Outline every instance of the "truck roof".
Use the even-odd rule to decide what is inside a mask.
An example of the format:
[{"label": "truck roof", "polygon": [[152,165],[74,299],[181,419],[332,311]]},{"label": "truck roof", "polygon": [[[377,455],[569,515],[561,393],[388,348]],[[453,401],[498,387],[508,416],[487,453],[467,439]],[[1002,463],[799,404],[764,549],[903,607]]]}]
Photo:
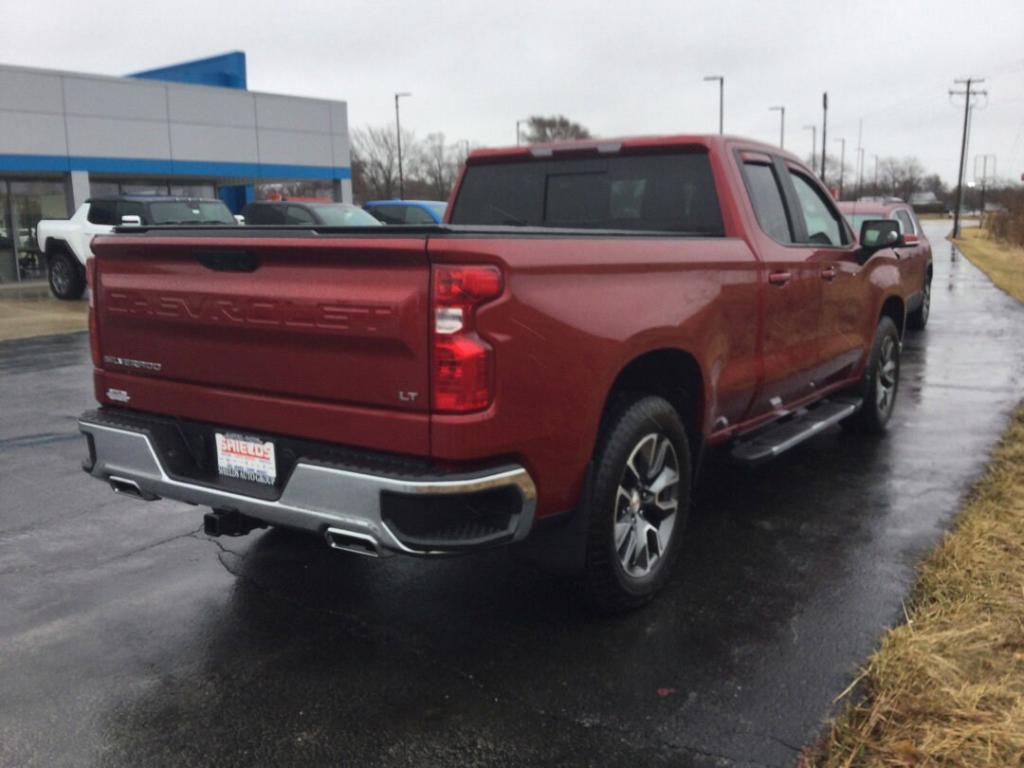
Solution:
[{"label": "truck roof", "polygon": [[559,141],[527,145],[477,149],[472,151],[467,159],[467,165],[523,158],[542,158],[557,153],[578,153],[617,154],[623,151],[692,147],[725,150],[731,143],[775,153],[780,153],[791,159],[803,163],[798,157],[774,145],[738,136],[711,134],[680,134],[676,135],[662,135],[598,138]]},{"label": "truck roof", "polygon": [[123,201],[145,203],[160,202],[223,202],[216,198],[211,198],[191,196],[155,195],[133,194],[127,194],[125,195],[108,195],[94,196],[87,199],[86,202],[90,203],[95,202],[121,202]]}]

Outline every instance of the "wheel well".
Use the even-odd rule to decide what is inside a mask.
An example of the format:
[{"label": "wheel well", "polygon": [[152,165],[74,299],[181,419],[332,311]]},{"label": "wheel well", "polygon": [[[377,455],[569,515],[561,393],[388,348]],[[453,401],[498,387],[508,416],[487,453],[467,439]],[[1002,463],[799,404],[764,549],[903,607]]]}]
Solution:
[{"label": "wheel well", "polygon": [[890,296],[884,301],[880,314],[879,319],[886,316],[891,318],[897,327],[901,339],[904,333],[905,311],[904,304],[900,298],[895,296]]},{"label": "wheel well", "polygon": [[703,380],[699,365],[689,353],[676,349],[662,349],[646,353],[632,361],[617,375],[606,400],[603,418],[607,416],[616,402],[626,395],[656,395],[664,398],[675,407],[687,431],[691,445],[691,455],[696,459],[702,436],[704,405]]},{"label": "wheel well", "polygon": [[58,254],[65,254],[74,256],[74,254],[66,241],[59,239],[51,238],[47,240],[45,248],[45,254],[48,261],[49,258]]}]

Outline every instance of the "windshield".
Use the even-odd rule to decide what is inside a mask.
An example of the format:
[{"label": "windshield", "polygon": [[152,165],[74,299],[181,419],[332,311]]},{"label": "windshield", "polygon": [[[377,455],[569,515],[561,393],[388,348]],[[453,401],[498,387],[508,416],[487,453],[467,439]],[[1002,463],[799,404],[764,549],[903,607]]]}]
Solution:
[{"label": "windshield", "polygon": [[345,204],[316,205],[316,212],[324,224],[331,226],[382,226],[381,222],[359,207]]},{"label": "windshield", "polygon": [[237,224],[230,211],[224,203],[219,201],[160,201],[149,203],[149,224],[196,224],[200,223],[215,224]]}]

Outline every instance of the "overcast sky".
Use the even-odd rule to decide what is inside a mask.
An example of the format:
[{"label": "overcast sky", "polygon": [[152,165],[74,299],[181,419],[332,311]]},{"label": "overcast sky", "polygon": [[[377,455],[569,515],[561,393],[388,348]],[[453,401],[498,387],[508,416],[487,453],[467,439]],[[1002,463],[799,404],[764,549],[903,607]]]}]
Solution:
[{"label": "overcast sky", "polygon": [[717,86],[702,81],[702,75],[725,75],[725,132],[775,142],[780,124],[770,105],[786,106],[786,146],[804,156],[810,151],[810,123],[821,125],[821,91],[830,92],[829,151],[839,153],[838,137],[846,137],[847,164],[853,166],[859,121],[862,117],[867,176],[871,175],[872,155],[917,156],[929,170],[955,180],[962,114],[946,93],[956,77],[983,76],[990,97],[974,115],[967,178],[976,154],[995,153],[1000,175],[1019,179],[1024,169],[1024,0],[837,2],[818,0],[779,2],[663,2],[640,0],[573,2],[521,0],[496,4],[464,0],[399,2],[251,0],[237,3],[184,0],[150,3],[0,0],[3,35],[0,63],[117,75],[237,49],[247,52],[249,89],[347,100],[351,127],[393,122],[395,90],[414,93],[402,103],[402,122],[421,136],[434,132],[484,145],[514,144],[516,118],[561,112],[601,136],[717,131]]}]

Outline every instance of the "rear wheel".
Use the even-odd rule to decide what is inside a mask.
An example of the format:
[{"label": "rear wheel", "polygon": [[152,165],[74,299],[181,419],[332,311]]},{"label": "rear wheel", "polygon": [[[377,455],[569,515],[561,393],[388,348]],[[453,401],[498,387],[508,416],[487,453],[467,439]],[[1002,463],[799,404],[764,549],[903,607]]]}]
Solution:
[{"label": "rear wheel", "polygon": [[637,607],[649,601],[667,580],[679,547],[686,518],[690,494],[690,452],[686,433],[676,410],[665,399],[650,396],[627,401],[615,409],[599,439],[591,490],[584,577],[591,602],[601,612],[615,612]]},{"label": "rear wheel", "polygon": [[923,330],[927,324],[930,312],[931,288],[931,275],[927,273],[922,291],[922,300],[920,306],[908,316],[907,321],[908,327],[914,330]]},{"label": "rear wheel", "polygon": [[872,350],[864,376],[856,394],[863,399],[861,407],[853,416],[843,422],[843,426],[855,428],[861,431],[879,434],[885,431],[893,412],[899,384],[900,360],[900,341],[896,325],[890,317],[882,317],[878,324]]},{"label": "rear wheel", "polygon": [[49,284],[52,292],[58,299],[69,300],[81,298],[86,286],[84,271],[74,256],[64,250],[50,255],[48,262],[48,274]]}]

